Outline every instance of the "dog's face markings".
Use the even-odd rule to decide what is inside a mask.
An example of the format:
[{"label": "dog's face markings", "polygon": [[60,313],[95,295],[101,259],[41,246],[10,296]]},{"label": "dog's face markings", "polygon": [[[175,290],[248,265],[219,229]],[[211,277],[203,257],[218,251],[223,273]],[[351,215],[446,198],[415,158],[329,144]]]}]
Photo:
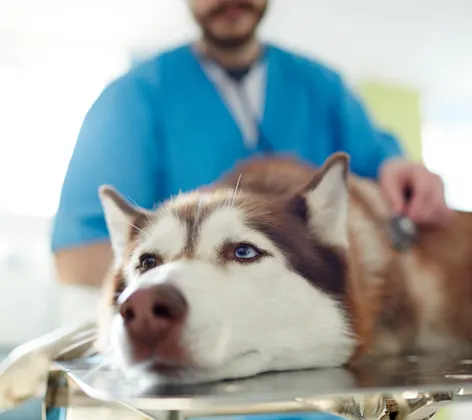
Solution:
[{"label": "dog's face markings", "polygon": [[[188,307],[186,316],[177,322],[166,320],[166,334],[170,337],[154,343],[150,357],[159,361],[159,367],[153,367],[161,376],[182,381],[196,381],[245,376],[269,370],[322,366],[337,366],[348,359],[355,345],[343,305],[346,274],[345,252],[347,245],[347,159],[342,155],[332,158],[311,181],[286,197],[227,189],[182,194],[166,203],[154,213],[146,213],[128,205],[112,188],[104,187],[100,192],[113,247],[127,295],[137,290],[156,290],[163,285],[169,285],[178,290]],[[122,368],[128,369],[137,361],[136,346],[126,323],[117,313],[109,333],[112,350]],[[177,364],[180,370],[170,373],[169,367]],[[162,327],[163,321],[153,323]]]}]

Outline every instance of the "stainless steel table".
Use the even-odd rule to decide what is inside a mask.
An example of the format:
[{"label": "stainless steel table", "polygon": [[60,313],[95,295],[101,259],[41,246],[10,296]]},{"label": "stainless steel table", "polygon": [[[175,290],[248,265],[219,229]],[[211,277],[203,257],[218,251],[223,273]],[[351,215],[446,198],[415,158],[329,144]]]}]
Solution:
[{"label": "stainless steel table", "polygon": [[386,420],[420,420],[431,419],[440,408],[450,404],[459,404],[472,396],[472,359],[457,359],[446,356],[431,356],[395,358],[364,362],[352,370],[342,369],[310,370],[269,373],[246,379],[183,387],[158,386],[143,393],[138,392],[135,384],[128,382],[116,372],[97,369],[100,361],[94,358],[56,364],[50,373],[44,405],[44,418],[53,419],[59,411],[66,420],[143,419],[174,420],[221,416],[229,418],[236,416],[277,414],[278,418],[296,415],[301,418],[321,412],[335,414],[344,419],[355,420],[365,419]]}]

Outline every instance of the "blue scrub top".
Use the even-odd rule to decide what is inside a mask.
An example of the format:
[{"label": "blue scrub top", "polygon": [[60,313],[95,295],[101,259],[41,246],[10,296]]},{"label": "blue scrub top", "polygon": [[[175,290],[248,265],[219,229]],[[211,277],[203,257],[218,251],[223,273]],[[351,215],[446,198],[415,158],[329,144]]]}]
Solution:
[{"label": "blue scrub top", "polygon": [[[238,160],[258,154],[261,150],[246,148],[242,133],[216,86],[209,79],[191,45],[184,45],[163,53],[139,65],[107,86],[86,115],[65,178],[52,232],[52,251],[108,239],[108,233],[98,194],[99,185],[109,184],[143,208],[153,208],[156,204],[181,190],[186,191],[213,181],[232,167]],[[342,150],[350,154],[352,172],[374,179],[380,165],[387,158],[404,154],[400,144],[393,136],[377,129],[373,124],[361,103],[346,86],[338,73],[315,61],[267,44],[265,56],[267,62],[265,100],[260,125],[265,139],[276,152],[295,154],[319,166],[333,152]]]}]

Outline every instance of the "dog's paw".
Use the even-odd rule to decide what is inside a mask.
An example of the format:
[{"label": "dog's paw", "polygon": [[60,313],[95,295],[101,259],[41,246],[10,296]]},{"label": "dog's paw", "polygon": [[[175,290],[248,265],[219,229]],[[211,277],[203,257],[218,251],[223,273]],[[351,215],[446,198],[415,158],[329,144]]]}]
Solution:
[{"label": "dog's paw", "polygon": [[50,366],[58,357],[67,360],[81,356],[91,345],[96,335],[96,323],[88,321],[75,326],[69,326],[55,330],[43,336],[39,337],[16,348],[10,354],[0,365],[0,412],[13,408],[27,399],[37,396],[44,392]]},{"label": "dog's paw", "polygon": [[46,352],[39,351],[35,352],[28,352],[20,354],[13,352],[0,366],[0,411],[10,410],[30,398],[38,396],[44,392],[49,368],[52,361],[50,356]]}]

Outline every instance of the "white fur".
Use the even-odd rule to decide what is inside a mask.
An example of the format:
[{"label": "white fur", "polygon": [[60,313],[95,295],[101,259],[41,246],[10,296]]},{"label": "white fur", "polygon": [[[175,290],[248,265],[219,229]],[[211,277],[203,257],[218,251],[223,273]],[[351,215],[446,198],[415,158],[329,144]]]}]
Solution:
[{"label": "white fur", "polygon": [[185,224],[173,215],[166,213],[159,217],[158,217],[156,222],[152,227],[152,228],[146,231],[145,240],[147,251],[156,251],[164,259],[172,257],[179,254],[186,245],[187,237],[187,229]]},{"label": "white fur", "polygon": [[348,245],[348,235],[347,228],[349,199],[347,185],[345,177],[345,163],[339,162],[329,168],[317,186],[306,195],[310,210],[310,223],[316,234],[328,243],[346,248]]},{"label": "white fur", "polygon": [[125,213],[109,195],[104,194],[102,189],[100,193],[101,204],[103,208],[108,229],[111,243],[115,258],[115,263],[118,267],[122,263],[124,250],[128,245],[132,222],[128,214]]},{"label": "white fur", "polygon": [[[189,260],[181,259],[154,269],[138,277],[132,270],[140,253],[154,251],[165,254],[168,258],[180,254],[186,242],[187,231],[174,216],[167,214],[147,231],[129,263],[128,278],[132,289],[162,282],[168,282],[178,287],[187,299],[189,306],[189,315],[184,328],[181,343],[198,368],[187,372],[177,379],[181,382],[204,381],[249,376],[265,371],[339,366],[347,360],[353,350],[355,343],[348,330],[344,312],[337,302],[290,269],[284,256],[267,237],[245,225],[241,210],[229,206],[220,208],[203,221],[196,246],[195,258]],[[218,263],[218,249],[226,240],[250,242],[274,255],[251,264],[241,264],[234,262],[224,264]],[[121,319],[118,314],[111,324],[111,347],[114,361],[124,370],[130,369],[127,340]]]}]

